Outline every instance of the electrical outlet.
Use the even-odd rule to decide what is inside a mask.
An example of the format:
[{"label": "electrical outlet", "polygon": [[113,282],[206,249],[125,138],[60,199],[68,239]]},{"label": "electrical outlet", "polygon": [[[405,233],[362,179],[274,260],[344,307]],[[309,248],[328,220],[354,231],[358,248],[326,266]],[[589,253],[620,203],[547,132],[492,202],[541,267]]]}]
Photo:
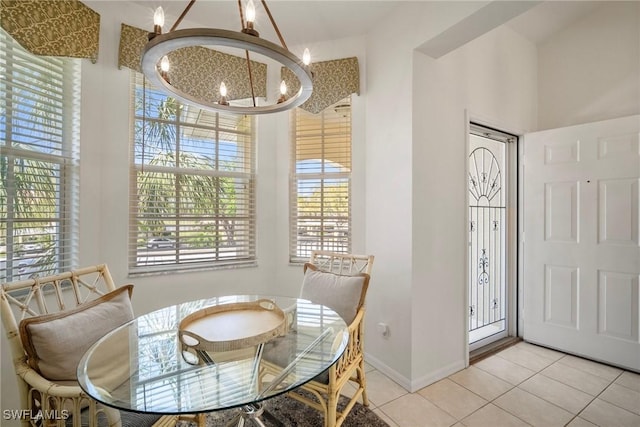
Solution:
[{"label": "electrical outlet", "polygon": [[384,323],[380,322],[382,323],[378,323],[377,328],[380,333],[383,337],[388,337],[390,332],[388,324]]}]

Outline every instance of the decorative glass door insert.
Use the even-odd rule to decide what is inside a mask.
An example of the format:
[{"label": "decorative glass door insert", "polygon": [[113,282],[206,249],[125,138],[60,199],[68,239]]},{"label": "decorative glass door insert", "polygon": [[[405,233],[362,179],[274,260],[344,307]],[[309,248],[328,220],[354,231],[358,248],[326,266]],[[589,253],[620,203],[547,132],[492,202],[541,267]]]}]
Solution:
[{"label": "decorative glass door insert", "polygon": [[507,209],[506,168],[506,142],[491,138],[489,133],[483,134],[472,127],[470,138],[468,174],[469,209],[469,309],[469,343],[471,344],[491,338],[499,338],[506,336],[507,324],[507,232],[506,213]]}]

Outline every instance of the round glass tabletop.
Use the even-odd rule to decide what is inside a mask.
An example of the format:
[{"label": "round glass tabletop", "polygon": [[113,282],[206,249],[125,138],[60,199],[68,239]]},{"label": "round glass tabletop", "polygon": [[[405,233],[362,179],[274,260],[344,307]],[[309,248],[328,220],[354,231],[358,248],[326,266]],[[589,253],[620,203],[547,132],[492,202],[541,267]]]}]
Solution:
[{"label": "round glass tabletop", "polygon": [[[85,354],[78,365],[78,380],[83,390],[96,400],[110,406],[129,411],[164,414],[184,414],[205,412],[236,407],[258,402],[293,389],[313,379],[322,381],[322,375],[342,354],[348,342],[347,326],[340,316],[327,307],[301,299],[253,295],[216,297],[179,304],[143,315],[109,333],[94,344]],[[230,340],[231,346],[209,345],[195,345],[193,337],[184,335],[185,320],[202,318],[226,309],[260,301],[266,299],[274,303],[284,322],[283,327],[275,329],[275,338],[263,332],[272,328],[255,324],[263,320],[249,316],[229,317],[226,324],[211,324],[209,330],[200,328],[199,333],[234,338],[233,329],[245,331],[256,325],[262,339],[256,340],[245,336]],[[246,320],[254,325],[243,324]]]}]

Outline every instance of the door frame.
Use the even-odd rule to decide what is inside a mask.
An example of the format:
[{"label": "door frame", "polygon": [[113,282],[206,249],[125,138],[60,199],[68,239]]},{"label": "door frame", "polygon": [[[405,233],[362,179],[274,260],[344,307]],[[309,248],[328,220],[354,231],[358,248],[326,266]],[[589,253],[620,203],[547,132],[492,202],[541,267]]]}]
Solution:
[{"label": "door frame", "polygon": [[[522,253],[521,249],[522,205],[521,195],[522,181],[521,171],[523,167],[522,161],[522,143],[525,132],[495,120],[488,120],[465,110],[465,147],[464,154],[465,188],[465,199],[464,230],[468,230],[469,222],[469,196],[467,178],[469,174],[469,167],[468,162],[470,143],[471,123],[513,135],[517,137],[517,141],[513,143],[513,147],[507,150],[507,181],[509,185],[507,199],[507,212],[508,224],[506,241],[511,243],[507,250],[507,287],[508,291],[506,332],[508,337],[522,336],[522,327],[521,314],[523,305],[522,300],[521,261]],[[471,273],[469,269],[468,233],[464,232],[464,239],[465,254],[464,258],[465,268],[463,321],[465,326],[464,340],[465,358],[465,366],[469,367],[469,353],[470,349],[468,323],[469,325],[469,277]]]},{"label": "door frame", "polygon": [[524,158],[524,133],[519,135],[518,144],[518,163],[517,167],[518,191],[518,213],[517,217],[518,224],[517,247],[517,305],[518,309],[517,318],[517,335],[520,339],[524,337],[524,272],[525,268],[524,259],[524,244],[525,240],[524,227],[525,223],[524,212],[524,169],[525,165]]}]

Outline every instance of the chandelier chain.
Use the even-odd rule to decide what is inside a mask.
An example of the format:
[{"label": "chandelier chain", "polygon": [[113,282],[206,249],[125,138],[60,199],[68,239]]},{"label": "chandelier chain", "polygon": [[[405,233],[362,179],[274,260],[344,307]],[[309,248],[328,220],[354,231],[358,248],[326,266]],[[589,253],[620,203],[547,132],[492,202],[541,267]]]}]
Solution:
[{"label": "chandelier chain", "polygon": [[190,9],[196,1],[197,0],[190,0],[190,1],[181,14],[171,28],[170,31],[171,32],[175,30],[184,18]]},{"label": "chandelier chain", "polygon": [[240,16],[241,26],[242,30],[246,29],[244,17],[243,13],[241,0],[238,0],[239,18]]},{"label": "chandelier chain", "polygon": [[277,35],[284,49],[288,50],[284,39],[272,15],[268,6],[267,5],[266,0],[261,0],[263,6],[268,16]]},{"label": "chandelier chain", "polygon": [[250,87],[253,105],[255,108],[256,104],[256,98],[255,94],[253,78],[249,52],[248,50],[245,50],[246,60],[248,72]]},{"label": "chandelier chain", "polygon": [[[252,103],[255,108],[256,105],[256,99],[253,80],[252,69],[250,61],[250,56],[249,51],[245,49],[245,54],[249,80],[252,100]],[[238,7],[242,30],[246,29],[245,23],[242,5],[242,1],[238,0]]]}]

